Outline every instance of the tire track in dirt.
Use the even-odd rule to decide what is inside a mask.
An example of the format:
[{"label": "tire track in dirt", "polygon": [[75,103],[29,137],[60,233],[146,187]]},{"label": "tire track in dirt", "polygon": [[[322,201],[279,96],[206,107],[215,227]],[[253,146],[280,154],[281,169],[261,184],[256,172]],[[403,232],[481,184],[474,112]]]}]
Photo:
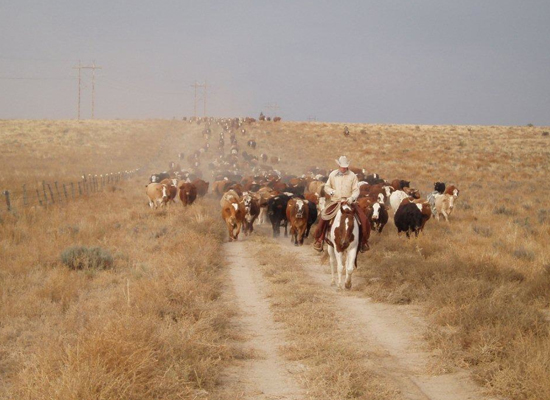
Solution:
[{"label": "tire track in dirt", "polygon": [[[425,349],[426,345],[422,337],[426,324],[417,308],[410,306],[398,306],[372,302],[369,298],[359,297],[357,292],[338,291],[330,286],[330,267],[322,264],[320,259],[309,246],[296,247],[290,243],[289,239],[280,239],[276,241],[287,253],[294,254],[307,273],[320,285],[326,287],[325,291],[330,294],[341,313],[342,329],[353,332],[358,347],[367,348],[377,367],[376,372],[392,381],[406,399],[417,400],[493,400],[496,398],[484,396],[481,388],[472,381],[467,371],[462,370],[452,373],[440,375],[434,375],[429,373],[430,359],[435,356]],[[266,228],[260,230],[265,234],[270,235]],[[353,279],[357,283],[358,277],[354,275]]]},{"label": "tire track in dirt", "polygon": [[269,302],[265,297],[264,282],[253,256],[247,251],[246,242],[240,241],[225,244],[224,249],[229,268],[229,273],[234,289],[236,302],[242,313],[235,322],[236,326],[246,338],[245,347],[248,352],[253,352],[254,358],[243,360],[225,374],[225,385],[237,387],[243,391],[239,395],[238,399],[295,400],[305,398],[303,389],[298,385],[290,371],[297,371],[297,366],[290,362],[285,361],[279,354],[278,348],[285,345],[283,331],[275,322],[269,307]]}]

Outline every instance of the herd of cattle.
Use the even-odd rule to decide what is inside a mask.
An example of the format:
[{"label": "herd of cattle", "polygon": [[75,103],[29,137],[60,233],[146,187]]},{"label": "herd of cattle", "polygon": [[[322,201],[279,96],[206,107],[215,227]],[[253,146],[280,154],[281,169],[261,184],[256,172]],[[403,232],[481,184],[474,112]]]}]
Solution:
[{"label": "herd of cattle", "polygon": [[[202,134],[205,144],[186,158],[184,153],[178,154],[181,161],[187,160],[190,168],[183,169],[172,161],[169,165],[169,170],[151,176],[146,191],[151,208],[163,207],[174,202],[178,196],[184,206],[190,205],[199,197],[207,195],[210,187],[211,195],[219,198],[223,217],[227,225],[230,241],[237,240],[241,230],[246,236],[253,232],[255,222],[262,225],[268,218],[271,223],[274,237],[279,236],[282,226],[287,237],[289,227],[292,240],[297,245],[301,245],[330,197],[323,189],[330,171],[311,166],[303,175],[292,175],[276,170],[272,164],[276,164],[281,160],[276,156],[269,157],[264,153],[255,155],[257,144],[253,138],[245,141],[249,152],[240,150],[237,132],[246,137],[248,133],[245,127],[257,123],[253,118],[218,119],[210,118],[198,118],[188,122],[205,125]],[[390,181],[383,179],[377,174],[367,174],[363,168],[349,168],[358,177],[360,192],[357,202],[369,218],[372,230],[381,233],[389,219],[389,210],[393,210],[395,225],[399,234],[405,232],[408,238],[413,233],[417,236],[423,230],[426,223],[433,215],[439,220],[442,214],[447,222],[460,191],[456,186],[437,181],[434,185],[434,191],[428,194],[427,199],[421,199],[419,191],[410,186],[410,181],[397,179]],[[214,131],[218,131],[217,151],[211,149],[210,142]],[[212,185],[204,179],[202,164],[207,165]],[[225,145],[225,138],[229,137],[229,146]]]}]

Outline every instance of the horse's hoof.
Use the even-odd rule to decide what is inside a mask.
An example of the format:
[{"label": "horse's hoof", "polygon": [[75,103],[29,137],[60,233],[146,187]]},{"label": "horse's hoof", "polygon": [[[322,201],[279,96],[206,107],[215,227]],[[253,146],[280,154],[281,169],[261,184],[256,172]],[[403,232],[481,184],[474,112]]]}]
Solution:
[{"label": "horse's hoof", "polygon": [[345,288],[349,290],[350,288],[351,290],[352,285],[350,281],[349,283],[345,283]]},{"label": "horse's hoof", "polygon": [[332,287],[336,285],[334,281],[331,281],[330,286]]}]

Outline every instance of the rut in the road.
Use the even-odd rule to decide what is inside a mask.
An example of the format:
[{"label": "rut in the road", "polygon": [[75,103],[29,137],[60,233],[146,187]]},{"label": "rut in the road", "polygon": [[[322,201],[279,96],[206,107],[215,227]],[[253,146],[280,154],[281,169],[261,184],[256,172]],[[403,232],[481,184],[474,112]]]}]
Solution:
[{"label": "rut in the road", "polygon": [[242,315],[237,322],[238,327],[247,339],[245,345],[256,357],[244,361],[233,370],[228,372],[227,384],[239,387],[243,391],[238,398],[247,399],[303,399],[303,392],[290,371],[296,370],[296,366],[280,357],[278,348],[284,345],[284,335],[279,326],[274,322],[272,314],[269,308],[269,303],[263,292],[262,278],[254,260],[246,250],[245,243],[241,241],[225,244],[225,250],[232,282],[235,289],[236,302],[241,311]]}]

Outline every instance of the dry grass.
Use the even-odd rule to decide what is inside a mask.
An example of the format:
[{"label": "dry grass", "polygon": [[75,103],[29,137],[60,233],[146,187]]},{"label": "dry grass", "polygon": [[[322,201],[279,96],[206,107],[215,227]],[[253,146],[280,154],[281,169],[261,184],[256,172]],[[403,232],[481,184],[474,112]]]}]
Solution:
[{"label": "dry grass", "polygon": [[[284,157],[280,167],[291,173],[301,174],[309,164],[334,169],[334,159],[343,153],[352,159],[352,165],[376,172],[389,179],[408,179],[425,195],[432,190],[435,180],[458,184],[462,191],[449,225],[430,220],[420,238],[409,241],[398,237],[391,218],[383,235],[372,237],[372,251],[360,258],[358,273],[365,277],[367,284],[355,288],[379,300],[396,304],[413,302],[425,304],[432,325],[426,336],[441,356],[434,368],[442,373],[457,366],[468,368],[491,393],[515,399],[550,399],[550,357],[548,315],[550,303],[550,248],[547,244],[550,233],[550,209],[544,200],[550,196],[550,189],[544,183],[550,169],[549,139],[541,134],[549,128],[458,126],[350,125],[351,138],[343,138],[343,124],[305,123],[289,123],[277,125],[265,123],[250,131],[257,139],[259,151],[276,148]],[[300,143],[291,148],[287,143]]]},{"label": "dry grass", "polygon": [[294,256],[282,253],[280,247],[264,237],[254,237],[254,242],[258,244],[256,256],[264,275],[269,283],[269,290],[268,294],[276,320],[283,323],[288,329],[287,339],[289,344],[284,350],[284,354],[289,360],[298,361],[306,365],[303,376],[310,398],[329,399],[390,399],[401,398],[367,364],[368,356],[365,349],[359,349],[351,336],[339,328],[338,311],[332,304],[328,296],[317,284],[313,283]]},{"label": "dry grass", "polygon": [[[42,399],[61,398],[168,398],[185,397],[198,390],[211,390],[215,385],[220,368],[232,355],[232,350],[225,344],[229,335],[228,323],[232,310],[218,301],[224,282],[223,262],[220,245],[223,235],[214,203],[205,202],[186,210],[176,207],[160,212],[152,212],[143,205],[142,193],[134,191],[134,183],[126,185],[121,191],[110,194],[108,207],[101,201],[79,201],[58,209],[21,215],[16,221],[4,222],[0,246],[3,260],[9,260],[0,271],[0,346],[2,357],[0,397]],[[114,254],[114,264],[110,270],[72,270],[61,262],[60,254],[72,243],[102,247]]]},{"label": "dry grass", "polygon": [[[233,313],[232,304],[220,301],[225,279],[221,250],[224,228],[219,219],[217,202],[203,201],[185,210],[180,205],[156,213],[147,208],[143,187],[146,176],[124,183],[114,190],[74,201],[60,207],[21,209],[1,215],[0,258],[3,262],[0,268],[0,398],[36,399],[159,398],[204,398],[215,388],[221,368],[234,356],[234,349],[227,344],[233,336],[228,324]],[[139,151],[131,144],[121,153],[114,168],[140,161],[139,157],[164,152],[171,153],[194,143],[182,140],[183,126],[172,125],[166,141],[157,140],[153,131],[148,139],[143,131],[142,144],[149,140],[151,147]],[[113,255],[108,269],[72,269],[63,263],[61,255],[74,245],[102,249],[99,253]],[[102,155],[125,142],[113,137],[111,148],[83,160],[76,168],[103,165]],[[21,179],[35,180],[43,171],[34,172],[28,169]],[[142,124],[163,131],[168,126],[166,122]],[[168,159],[159,157],[153,168],[165,169]],[[63,174],[64,168],[62,158],[51,167]],[[55,147],[48,147],[55,159]]]},{"label": "dry grass", "polygon": [[[234,351],[226,345],[230,309],[220,304],[223,276],[219,243],[223,231],[216,206],[198,205],[184,213],[180,208],[156,213],[146,209],[141,179],[52,210],[30,209],[1,214],[0,266],[0,397],[15,398],[172,398],[212,390],[219,370]],[[547,128],[458,126],[350,125],[351,138],[343,138],[343,123],[260,123],[248,128],[247,138],[256,138],[258,151],[283,158],[278,168],[299,175],[310,164],[332,169],[336,157],[346,153],[356,165],[391,179],[408,179],[425,194],[432,189],[434,180],[458,184],[462,191],[449,225],[430,220],[419,240],[398,238],[391,220],[383,235],[372,239],[371,251],[360,259],[359,271],[368,283],[354,288],[383,302],[424,304],[432,324],[426,336],[441,356],[434,367],[443,372],[458,366],[468,368],[490,392],[514,399],[550,399],[550,350],[547,318],[550,301],[550,208],[545,203],[550,191],[545,183],[550,167]],[[13,189],[47,180],[75,180],[84,172],[98,174],[148,165],[145,172],[164,170],[179,152],[197,148],[203,127],[175,121],[0,121],[1,189]],[[276,309],[296,309],[296,337],[305,347],[294,346],[286,354],[295,354],[311,365],[310,386],[322,388],[315,376],[327,375],[330,388],[361,397],[369,388],[356,376],[370,372],[359,369],[334,375],[327,362],[313,353],[326,350],[338,367],[343,359],[315,329],[330,331],[333,310],[311,302],[297,290],[316,298],[315,289],[304,282],[292,287],[297,271],[275,271],[266,266],[277,299]],[[103,248],[114,256],[113,268],[105,270],[71,270],[61,264],[60,253],[72,245]],[[310,319],[316,309],[327,323]],[[355,352],[339,349],[348,358],[358,357]],[[198,249],[188,243],[206,243]]]}]

